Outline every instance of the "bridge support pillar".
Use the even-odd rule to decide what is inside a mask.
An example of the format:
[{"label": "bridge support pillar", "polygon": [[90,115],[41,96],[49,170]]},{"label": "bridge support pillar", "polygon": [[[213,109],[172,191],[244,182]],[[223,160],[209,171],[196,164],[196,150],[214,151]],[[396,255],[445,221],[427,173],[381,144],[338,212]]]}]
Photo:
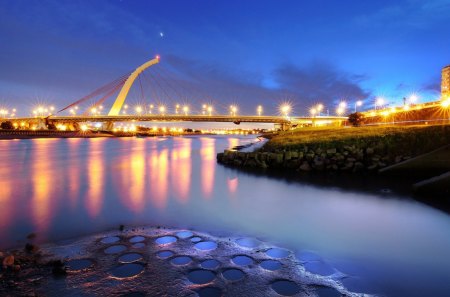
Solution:
[{"label": "bridge support pillar", "polygon": [[102,129],[108,131],[112,131],[114,127],[114,123],[112,122],[104,122],[102,126]]},{"label": "bridge support pillar", "polygon": [[286,131],[290,129],[291,127],[291,123],[277,123],[279,124],[275,124],[274,126],[276,130]]}]

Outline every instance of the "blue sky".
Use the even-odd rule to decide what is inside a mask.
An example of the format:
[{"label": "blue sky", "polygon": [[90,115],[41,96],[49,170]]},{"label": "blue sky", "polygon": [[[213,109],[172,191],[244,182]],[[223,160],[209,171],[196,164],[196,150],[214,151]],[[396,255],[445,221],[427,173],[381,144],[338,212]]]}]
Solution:
[{"label": "blue sky", "polygon": [[[306,114],[313,103],[322,102],[331,110],[342,98],[351,103],[358,99],[363,99],[368,109],[376,96],[384,96],[390,104],[401,104],[402,98],[416,91],[423,102],[438,99],[441,67],[450,64],[450,0],[356,1],[352,0],[334,1],[236,1],[141,1],[137,0],[107,1],[50,1],[0,0],[0,104],[18,108],[22,114],[28,114],[37,103],[47,103],[62,107],[80,98],[100,86],[117,78],[158,54],[162,55],[161,66],[177,74],[172,80],[181,85],[186,78],[219,109],[226,111],[228,104],[235,103],[239,105],[243,113],[252,113],[256,104],[262,104],[269,113],[275,113],[278,103],[288,100],[295,104],[295,114]],[[197,105],[204,99],[191,95],[184,100]],[[130,95],[130,103],[139,100]]]}]

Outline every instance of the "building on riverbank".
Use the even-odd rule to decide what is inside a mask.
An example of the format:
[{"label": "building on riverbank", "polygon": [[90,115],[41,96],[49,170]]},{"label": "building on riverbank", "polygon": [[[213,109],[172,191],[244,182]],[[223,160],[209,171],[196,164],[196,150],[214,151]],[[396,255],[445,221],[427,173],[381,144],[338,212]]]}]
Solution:
[{"label": "building on riverbank", "polygon": [[446,100],[450,98],[450,64],[442,69],[441,89],[441,100]]}]

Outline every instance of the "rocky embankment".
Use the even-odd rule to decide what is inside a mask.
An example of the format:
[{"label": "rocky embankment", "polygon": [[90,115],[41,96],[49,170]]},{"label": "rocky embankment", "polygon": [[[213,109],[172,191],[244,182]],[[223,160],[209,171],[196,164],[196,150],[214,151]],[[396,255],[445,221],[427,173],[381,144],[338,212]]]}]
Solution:
[{"label": "rocky embankment", "polygon": [[[293,143],[288,141],[283,144],[273,144],[277,136],[270,140],[264,147],[257,151],[248,153],[226,150],[222,153],[217,154],[217,161],[223,164],[236,167],[251,168],[292,170],[301,171],[334,171],[357,172],[376,172],[381,168],[401,162],[410,158],[433,150],[450,143],[450,126],[432,126],[418,129],[400,129],[387,132],[383,130],[378,136],[371,133],[367,135],[355,133],[354,135],[340,139],[313,141],[306,143],[297,141]],[[359,128],[349,128],[357,132]],[[288,140],[290,136],[282,135]]]}]

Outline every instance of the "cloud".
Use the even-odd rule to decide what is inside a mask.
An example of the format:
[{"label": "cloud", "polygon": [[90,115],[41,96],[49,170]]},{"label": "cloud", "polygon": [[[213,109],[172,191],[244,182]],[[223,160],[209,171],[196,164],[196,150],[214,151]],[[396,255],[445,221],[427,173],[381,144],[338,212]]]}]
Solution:
[{"label": "cloud", "polygon": [[206,64],[200,61],[187,59],[176,56],[165,57],[167,63],[176,75],[177,84],[181,86],[187,84],[209,94],[209,98],[214,98],[216,102],[221,103],[225,109],[231,103],[236,103],[248,112],[253,112],[259,103],[271,109],[269,113],[276,113],[279,103],[287,100],[295,104],[297,114],[306,114],[312,104],[320,102],[332,109],[336,103],[343,99],[351,101],[368,98],[371,94],[360,86],[361,82],[367,79],[365,75],[345,73],[330,63],[322,62],[315,62],[304,68],[298,67],[292,64],[288,64],[277,67],[273,72],[272,77],[278,88],[267,88],[264,83],[265,76],[240,70],[224,69],[212,64]]},{"label": "cloud", "polygon": [[308,104],[312,104],[316,102],[320,102],[331,106],[341,100],[358,100],[366,98],[370,96],[370,92],[363,89],[360,85],[361,82],[368,78],[364,75],[354,75],[341,71],[331,64],[326,62],[314,62],[303,68],[292,65],[285,65],[279,68],[275,71],[275,75],[280,86],[284,89],[297,96],[297,101]]}]

